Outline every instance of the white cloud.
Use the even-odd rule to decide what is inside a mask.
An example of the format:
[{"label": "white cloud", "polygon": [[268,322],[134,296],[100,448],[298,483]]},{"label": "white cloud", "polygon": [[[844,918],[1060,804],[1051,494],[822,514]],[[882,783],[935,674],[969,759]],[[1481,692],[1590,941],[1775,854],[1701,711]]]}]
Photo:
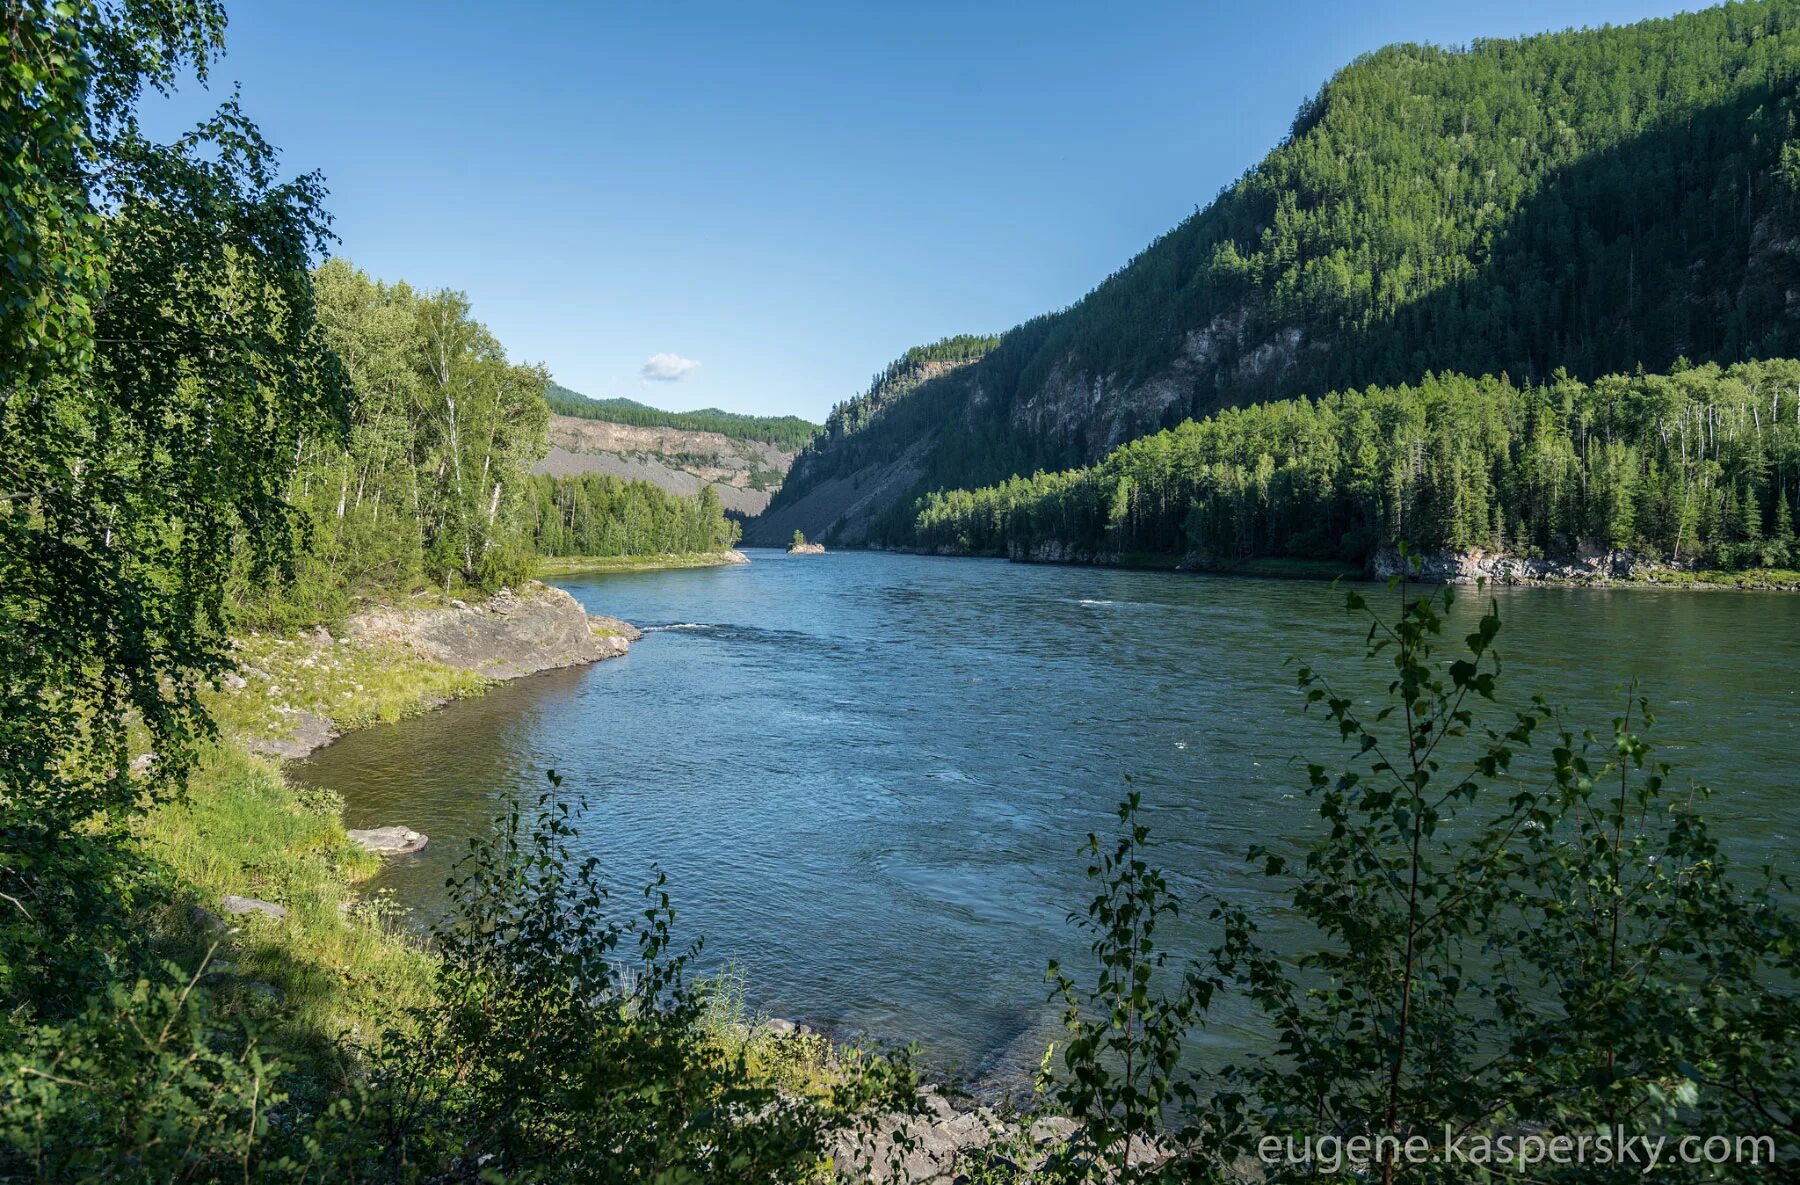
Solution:
[{"label": "white cloud", "polygon": [[641,373],[644,379],[661,382],[670,382],[682,380],[702,364],[669,351],[652,355],[642,367]]}]

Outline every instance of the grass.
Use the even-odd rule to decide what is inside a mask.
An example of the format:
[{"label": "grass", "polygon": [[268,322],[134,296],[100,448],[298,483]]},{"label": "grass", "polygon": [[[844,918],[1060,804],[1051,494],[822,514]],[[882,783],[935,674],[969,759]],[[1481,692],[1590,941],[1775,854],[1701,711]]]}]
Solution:
[{"label": "grass", "polygon": [[398,720],[422,713],[446,701],[479,693],[490,684],[478,675],[423,658],[403,645],[319,641],[306,636],[251,635],[232,644],[242,686],[228,678],[208,699],[208,707],[226,734],[242,738],[284,738],[292,734],[298,712],[328,718],[340,732]]},{"label": "grass", "polygon": [[[330,792],[300,791],[286,783],[276,766],[231,743],[209,746],[183,798],[157,806],[139,819],[135,832],[145,851],[172,871],[177,887],[163,924],[177,947],[186,946],[193,966],[207,946],[220,941],[212,966],[220,998],[229,1005],[266,1015],[323,1049],[340,1038],[370,1042],[408,1006],[429,998],[433,968],[431,958],[392,924],[393,914],[378,902],[358,902],[353,886],[376,871],[380,860],[349,842],[341,817],[342,800]],[[223,915],[218,902],[228,893],[253,897],[285,907],[286,918]],[[191,912],[195,904],[220,916],[233,932],[213,935]]]},{"label": "grass", "polygon": [[729,1056],[741,1055],[753,1079],[771,1083],[789,1094],[824,1097],[838,1079],[840,1059],[857,1057],[856,1051],[836,1048],[829,1039],[816,1033],[776,1034],[765,1025],[771,1017],[748,1006],[747,977],[735,962],[696,984],[707,1004],[701,1024],[707,1039]]},{"label": "grass", "polygon": [[[401,923],[404,913],[385,898],[361,896],[356,887],[380,868],[380,858],[350,843],[342,818],[343,800],[335,792],[293,786],[275,762],[247,751],[246,740],[285,735],[300,711],[328,718],[341,730],[397,720],[490,685],[479,677],[421,658],[399,645],[354,643],[309,636],[252,635],[233,643],[243,685],[229,679],[207,697],[225,738],[206,747],[183,797],[151,807],[134,825],[136,841],[167,874],[169,890],[151,915],[169,955],[182,967],[197,967],[212,948],[207,981],[224,1010],[245,1013],[283,1033],[289,1048],[306,1051],[315,1076],[343,1074],[342,1049],[377,1043],[386,1030],[403,1025],[408,1009],[431,1002],[436,959]],[[754,1077],[794,1093],[827,1094],[852,1050],[839,1050],[821,1035],[774,1035],[747,1006],[742,973],[729,969],[708,984],[707,1036],[729,1055],[741,1054]],[[256,898],[284,907],[287,916],[225,915],[219,902],[229,894]],[[216,933],[195,907],[221,918],[228,931]]]},{"label": "grass", "polygon": [[736,562],[728,551],[675,553],[628,556],[582,556],[540,557],[538,573],[540,579],[582,574],[629,572],[728,566]]},{"label": "grass", "polygon": [[[328,791],[296,788],[285,780],[277,763],[252,754],[245,745],[258,739],[288,739],[304,713],[330,721],[335,732],[398,720],[490,686],[477,675],[423,658],[401,644],[349,642],[317,634],[286,637],[255,633],[232,642],[238,670],[205,696],[223,739],[206,747],[182,798],[154,806],[135,824],[138,842],[170,875],[174,888],[160,924],[179,963],[194,967],[215,942],[209,979],[224,1004],[274,1022],[329,1063],[339,1042],[369,1043],[430,995],[434,966],[431,957],[397,925],[398,911],[382,898],[360,898],[355,886],[379,869],[380,859],[349,842],[342,819],[342,798]],[[269,901],[288,910],[285,918],[222,915],[220,899],[233,894]],[[195,905],[221,917],[230,930],[221,936],[196,920]]]},{"label": "grass", "polygon": [[1800,570],[1757,568],[1734,571],[1657,569],[1650,580],[1643,582],[1663,585],[1696,587],[1711,586],[1731,588],[1774,590],[1800,590]]}]

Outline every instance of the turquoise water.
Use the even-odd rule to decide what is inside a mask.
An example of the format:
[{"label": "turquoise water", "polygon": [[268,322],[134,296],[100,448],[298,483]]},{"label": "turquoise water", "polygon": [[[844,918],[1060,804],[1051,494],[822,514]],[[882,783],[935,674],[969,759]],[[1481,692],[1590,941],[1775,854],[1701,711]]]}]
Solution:
[{"label": "turquoise water", "polygon": [[[618,615],[650,631],[625,659],[532,677],[415,720],[349,735],[298,768],[302,778],[343,792],[351,826],[405,823],[433,837],[425,852],[393,862],[376,882],[428,917],[451,862],[516,789],[536,789],[549,767],[590,807],[581,839],[622,884],[642,883],[654,862],[669,873],[684,928],[705,938],[704,962],[739,964],[760,1007],[839,1032],[921,1042],[929,1056],[977,1080],[1034,1066],[1057,1020],[1042,982],[1047,957],[1079,958],[1085,944],[1066,921],[1085,901],[1079,842],[1107,824],[1129,776],[1144,795],[1163,861],[1185,893],[1220,892],[1269,911],[1265,885],[1242,862],[1248,844],[1290,840],[1312,822],[1300,760],[1342,761],[1334,731],[1301,713],[1290,656],[1372,689],[1381,677],[1360,660],[1365,629],[1328,585],[860,553],[795,558],[759,549],[751,565],[562,581],[591,611]],[[1662,757],[1715,786],[1722,827],[1739,859],[1791,868],[1800,812],[1793,758],[1800,740],[1800,595],[1535,589],[1499,592],[1509,697],[1545,692],[1603,733],[1634,677],[1659,706]],[[1238,1020],[1227,1012],[1204,1040],[1232,1042]],[[1173,936],[1198,950],[1207,938],[1198,924]]]}]

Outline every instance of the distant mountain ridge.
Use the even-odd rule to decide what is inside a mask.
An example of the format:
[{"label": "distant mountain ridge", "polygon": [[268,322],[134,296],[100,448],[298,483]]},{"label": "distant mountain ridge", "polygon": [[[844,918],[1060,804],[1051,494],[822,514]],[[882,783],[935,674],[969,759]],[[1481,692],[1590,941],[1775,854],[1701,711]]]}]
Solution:
[{"label": "distant mountain ridge", "polygon": [[1800,349],[1800,142],[1795,139],[1800,58],[1800,0],[1766,0],[1624,26],[1477,42],[1462,50],[1399,44],[1356,59],[1300,108],[1288,137],[1255,168],[1069,308],[1028,322],[907,386],[877,383],[857,406],[873,414],[835,419],[806,449],[750,538],[796,529],[836,543],[909,541],[913,500],[928,490],[980,486],[1017,474],[1090,463],[1121,443],[1224,406],[1416,379],[1427,372],[1507,373],[1516,381],[1670,368],[1680,359],[1727,362]]},{"label": "distant mountain ridge", "polygon": [[773,445],[788,453],[797,452],[820,430],[820,426],[795,416],[757,416],[706,408],[685,412],[669,412],[623,397],[596,399],[552,382],[547,386],[545,398],[554,414],[645,427],[661,427],[700,432],[714,432],[732,439],[756,441]]}]

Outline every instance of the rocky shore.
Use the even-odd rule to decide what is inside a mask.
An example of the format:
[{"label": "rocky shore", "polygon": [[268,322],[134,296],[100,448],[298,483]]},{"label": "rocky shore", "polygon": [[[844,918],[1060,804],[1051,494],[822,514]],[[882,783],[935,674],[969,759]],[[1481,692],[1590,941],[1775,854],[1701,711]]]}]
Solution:
[{"label": "rocky shore", "polygon": [[381,608],[354,614],[346,623],[346,636],[353,642],[399,643],[425,658],[493,680],[509,680],[544,670],[577,665],[623,655],[642,634],[616,618],[590,617],[568,591],[532,581],[517,590],[503,589],[485,602],[472,605],[457,601],[442,609]]},{"label": "rocky shore", "polygon": [[[386,606],[360,611],[347,619],[340,638],[321,627],[294,639],[265,642],[257,661],[240,660],[239,672],[226,677],[222,690],[239,699],[258,696],[273,701],[273,717],[239,733],[247,748],[268,756],[300,759],[356,725],[343,714],[354,710],[363,687],[354,672],[411,665],[420,676],[411,710],[429,709],[487,683],[506,681],[543,671],[624,656],[642,633],[619,618],[588,614],[567,590],[533,581],[474,604],[453,600],[448,605],[428,607]],[[299,690],[304,676],[317,682],[321,694],[309,698]],[[348,708],[337,708],[333,693],[350,700]]]},{"label": "rocky shore", "polygon": [[[1386,550],[1373,557],[1359,576],[1380,581],[1403,573],[1425,583],[1471,585],[1483,580],[1492,585],[1563,587],[1605,586],[1776,591],[1800,591],[1800,573],[1767,570],[1717,571],[1674,565],[1632,551],[1583,548],[1573,556],[1554,559],[1480,550],[1425,552],[1416,571],[1404,565],[1396,551]],[[1083,565],[1204,573],[1317,577],[1358,576],[1353,565],[1282,559],[1228,561],[1192,554],[1183,557],[1127,555],[1114,551],[1080,549],[1058,540],[1043,540],[1025,544],[1010,544],[1005,557],[1015,562]],[[942,546],[930,554],[949,555],[968,554]]]},{"label": "rocky shore", "polygon": [[1459,552],[1441,551],[1419,554],[1419,568],[1413,572],[1392,549],[1377,554],[1370,564],[1370,575],[1378,580],[1404,574],[1426,582],[1466,585],[1483,581],[1495,585],[1556,586],[1631,585],[1694,588],[1765,588],[1773,590],[1800,590],[1800,584],[1779,579],[1770,580],[1753,573],[1709,573],[1673,566],[1631,551],[1582,548],[1574,557],[1547,559],[1474,549]]}]

